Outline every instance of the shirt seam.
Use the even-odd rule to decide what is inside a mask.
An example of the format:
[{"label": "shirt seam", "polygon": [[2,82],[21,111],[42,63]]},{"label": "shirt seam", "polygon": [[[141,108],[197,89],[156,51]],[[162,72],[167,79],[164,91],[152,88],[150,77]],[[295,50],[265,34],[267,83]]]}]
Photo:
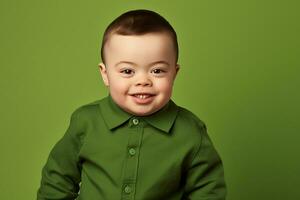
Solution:
[{"label": "shirt seam", "polygon": [[204,130],[204,128],[202,125],[200,132],[200,140],[201,140],[198,148],[197,149],[194,154],[191,162],[191,166],[189,167],[191,167],[194,161],[201,150],[202,150],[203,142],[204,139],[202,131]]},{"label": "shirt seam", "polygon": [[[77,155],[76,153],[78,163],[76,164],[80,164],[80,167],[82,167],[82,164],[80,162],[80,155],[82,152],[82,148],[85,142],[86,134],[86,130],[85,132],[86,127],[84,126],[83,126],[80,131],[79,134],[80,132],[79,136],[80,135],[79,137],[80,145],[78,148]],[[75,114],[74,112],[74,116],[73,114],[75,121],[79,121],[79,116],[78,118],[79,113]]]}]

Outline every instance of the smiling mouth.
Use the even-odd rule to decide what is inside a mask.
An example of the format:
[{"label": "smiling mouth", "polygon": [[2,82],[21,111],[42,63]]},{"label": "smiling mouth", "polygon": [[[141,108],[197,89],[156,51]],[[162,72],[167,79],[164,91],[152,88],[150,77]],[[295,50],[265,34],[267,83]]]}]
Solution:
[{"label": "smiling mouth", "polygon": [[154,95],[146,94],[134,94],[136,95],[132,95],[140,99],[145,99],[150,97]]}]

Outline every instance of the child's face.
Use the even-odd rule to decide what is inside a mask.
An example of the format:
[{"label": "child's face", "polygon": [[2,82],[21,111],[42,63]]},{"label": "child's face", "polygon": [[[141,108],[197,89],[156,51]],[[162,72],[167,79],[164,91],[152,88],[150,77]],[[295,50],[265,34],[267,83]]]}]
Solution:
[{"label": "child's face", "polygon": [[107,42],[105,46],[105,50],[106,66],[102,63],[99,64],[103,80],[106,86],[108,86],[110,94],[114,101],[124,110],[134,115],[143,116],[149,115],[159,110],[168,102],[171,97],[173,84],[179,67],[175,60],[175,53],[172,41],[169,35],[165,33],[149,33],[149,34],[135,36],[137,35],[128,36],[113,34]]}]

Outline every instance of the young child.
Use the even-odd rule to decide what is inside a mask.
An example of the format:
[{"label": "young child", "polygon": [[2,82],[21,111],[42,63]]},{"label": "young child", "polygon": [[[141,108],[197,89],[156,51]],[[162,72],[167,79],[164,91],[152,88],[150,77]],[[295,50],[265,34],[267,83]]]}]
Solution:
[{"label": "young child", "polygon": [[176,105],[171,99],[172,89],[174,81],[179,69],[177,36],[170,24],[161,16],[153,11],[145,10],[134,10],[122,14],[109,25],[104,33],[101,51],[102,62],[99,66],[103,81],[109,90],[109,95],[102,99],[80,107],[72,113],[70,124],[64,136],[53,148],[43,169],[41,183],[37,196],[38,200],[76,199],[81,200],[177,200],[183,199],[190,200],[224,200],[226,195],[226,188],[222,162],[209,137],[204,123],[189,111]]}]

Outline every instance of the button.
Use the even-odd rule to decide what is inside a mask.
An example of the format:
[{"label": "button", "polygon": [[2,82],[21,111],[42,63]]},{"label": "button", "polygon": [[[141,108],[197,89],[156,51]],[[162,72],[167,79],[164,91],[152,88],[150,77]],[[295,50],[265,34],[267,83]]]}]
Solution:
[{"label": "button", "polygon": [[138,119],[134,118],[133,120],[133,124],[136,125],[138,125],[139,121]]},{"label": "button", "polygon": [[130,186],[126,186],[124,189],[124,192],[128,194],[131,193],[132,189]]},{"label": "button", "polygon": [[130,148],[129,150],[129,154],[132,155],[132,156],[136,154],[136,150],[134,148]]}]

